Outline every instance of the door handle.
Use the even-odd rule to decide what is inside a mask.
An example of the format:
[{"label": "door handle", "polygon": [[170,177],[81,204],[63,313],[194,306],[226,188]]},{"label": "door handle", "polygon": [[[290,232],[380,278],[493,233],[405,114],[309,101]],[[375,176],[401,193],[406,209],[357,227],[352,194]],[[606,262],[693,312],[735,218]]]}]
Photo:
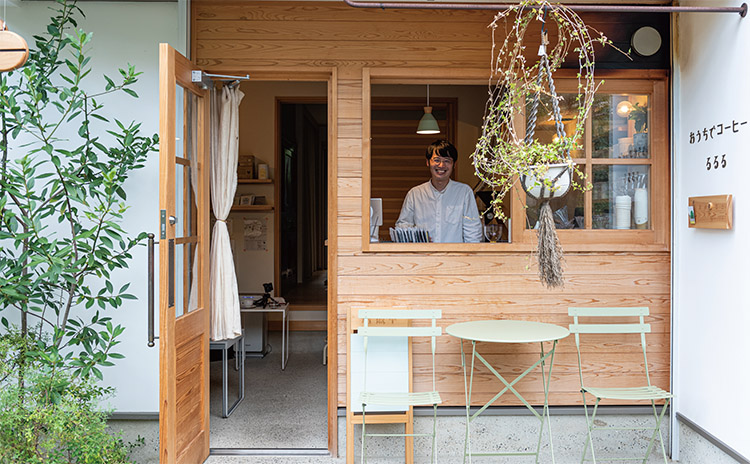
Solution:
[{"label": "door handle", "polygon": [[147,316],[148,320],[148,347],[153,347],[155,344],[154,340],[155,340],[154,330],[154,246],[160,242],[154,242],[154,234],[152,233],[147,234],[148,239],[147,243],[148,257],[148,294],[147,298],[148,306],[148,312]]}]

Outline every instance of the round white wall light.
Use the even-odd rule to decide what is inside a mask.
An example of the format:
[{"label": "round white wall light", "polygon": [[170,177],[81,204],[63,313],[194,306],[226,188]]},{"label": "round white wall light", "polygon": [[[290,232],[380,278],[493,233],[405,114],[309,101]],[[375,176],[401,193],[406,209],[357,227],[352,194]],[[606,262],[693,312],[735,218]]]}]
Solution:
[{"label": "round white wall light", "polygon": [[654,28],[647,25],[636,30],[631,39],[631,44],[633,49],[638,55],[646,57],[651,56],[658,52],[662,44],[662,39],[660,33]]}]

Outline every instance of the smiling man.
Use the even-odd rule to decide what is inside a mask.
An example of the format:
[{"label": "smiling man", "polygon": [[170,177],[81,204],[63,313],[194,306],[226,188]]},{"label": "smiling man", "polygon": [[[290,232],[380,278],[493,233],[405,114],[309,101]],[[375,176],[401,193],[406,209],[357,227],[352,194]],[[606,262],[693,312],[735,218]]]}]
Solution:
[{"label": "smiling man", "polygon": [[457,242],[479,242],[481,238],[481,226],[480,217],[472,189],[467,185],[450,179],[458,157],[457,149],[448,140],[436,140],[426,150],[427,165],[430,171],[431,179],[425,183],[412,188],[406,195],[396,226],[401,228],[416,227],[428,230],[431,241],[438,243]]}]

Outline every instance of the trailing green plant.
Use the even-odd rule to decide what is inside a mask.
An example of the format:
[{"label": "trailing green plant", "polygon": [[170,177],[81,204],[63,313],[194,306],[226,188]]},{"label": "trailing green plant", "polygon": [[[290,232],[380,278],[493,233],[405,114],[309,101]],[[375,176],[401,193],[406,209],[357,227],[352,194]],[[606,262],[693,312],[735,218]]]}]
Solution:
[{"label": "trailing green plant", "polygon": [[[127,268],[132,251],[146,235],[129,236],[120,224],[127,209],[124,184],[134,170],[140,169],[158,142],[157,136],[142,136],[139,123],[124,123],[106,114],[101,99],[108,94],[123,93],[138,97],[132,88],[140,74],[130,65],[120,70],[118,79],[105,76],[100,84],[90,83],[91,66],[88,51],[93,35],[77,28],[77,17],[84,15],[74,1],[58,0],[45,32],[36,36],[25,67],[0,75],[0,264],[0,331],[5,341],[16,348],[6,351],[0,370],[3,421],[11,421],[15,428],[2,427],[1,454],[10,444],[23,442],[41,447],[49,437],[55,437],[45,455],[61,452],[70,458],[66,461],[42,460],[38,462],[103,462],[76,455],[89,445],[110,448],[103,438],[86,442],[85,429],[62,430],[64,419],[80,418],[87,427],[96,427],[101,417],[93,406],[106,392],[91,383],[103,378],[102,368],[114,365],[113,361],[124,356],[114,351],[125,328],[114,323],[104,311],[122,306],[124,300],[136,298],[127,292],[129,283],[116,288],[113,272]],[[8,462],[37,462],[1,455]]]},{"label": "trailing green plant", "polygon": [[[505,218],[502,208],[502,201],[521,175],[529,175],[542,180],[550,164],[566,163],[576,175],[572,175],[571,188],[581,191],[590,188],[584,173],[573,165],[569,153],[580,148],[586,118],[589,114],[598,85],[594,78],[594,43],[612,44],[605,36],[586,25],[574,11],[562,5],[545,0],[523,0],[518,4],[498,13],[490,25],[492,32],[492,58],[489,86],[489,98],[486,104],[482,132],[471,159],[477,176],[493,190],[493,207],[497,216]],[[518,116],[526,113],[527,105],[536,98],[543,103],[555,92],[543,86],[554,71],[559,69],[570,54],[575,55],[578,63],[577,92],[573,102],[566,102],[576,110],[572,130],[548,143],[542,143],[532,137],[525,137],[517,126]],[[527,48],[536,50],[544,39],[525,37],[533,21],[541,21],[546,28],[555,34],[555,43],[545,47],[549,63],[549,76],[543,68],[540,75],[541,61],[527,62],[524,52]],[[499,33],[504,33],[504,37],[498,38]],[[536,124],[533,118],[528,124]]]}]

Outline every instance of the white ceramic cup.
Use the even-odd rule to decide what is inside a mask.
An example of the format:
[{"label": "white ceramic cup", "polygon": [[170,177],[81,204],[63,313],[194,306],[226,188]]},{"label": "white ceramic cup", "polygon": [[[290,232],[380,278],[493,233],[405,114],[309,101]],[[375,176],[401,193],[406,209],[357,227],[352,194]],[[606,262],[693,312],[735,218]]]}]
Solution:
[{"label": "white ceramic cup", "polygon": [[615,197],[615,229],[631,229],[631,207],[632,201],[630,196],[625,195]]}]

